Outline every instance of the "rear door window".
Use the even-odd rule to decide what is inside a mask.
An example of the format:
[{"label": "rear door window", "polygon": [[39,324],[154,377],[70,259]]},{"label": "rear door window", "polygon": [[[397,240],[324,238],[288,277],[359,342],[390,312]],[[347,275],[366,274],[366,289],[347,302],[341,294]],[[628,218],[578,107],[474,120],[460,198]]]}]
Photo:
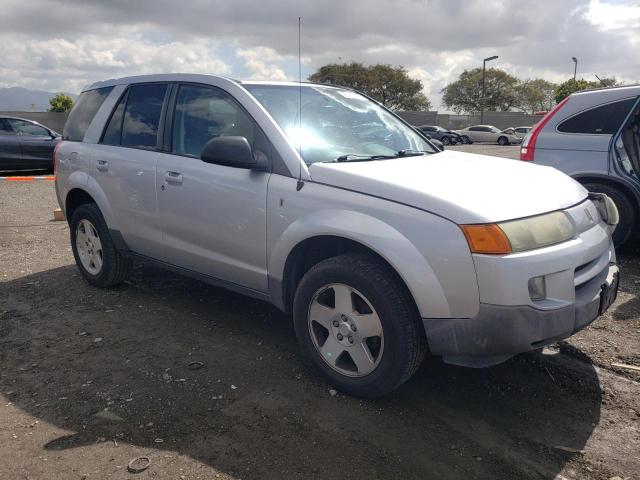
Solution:
[{"label": "rear door window", "polygon": [[89,126],[95,115],[113,88],[114,87],[105,87],[97,89],[86,91],[81,94],[69,115],[64,127],[63,134],[63,139],[73,141],[82,141]]},{"label": "rear door window", "polygon": [[143,84],[131,86],[127,97],[122,127],[122,131],[120,144],[125,147],[149,149],[155,149],[158,145],[158,134],[163,105],[168,88],[168,84]]},{"label": "rear door window", "polygon": [[561,123],[557,128],[558,132],[567,133],[592,134],[612,135],[617,132],[637,99],[631,98],[599,106],[573,116]]}]

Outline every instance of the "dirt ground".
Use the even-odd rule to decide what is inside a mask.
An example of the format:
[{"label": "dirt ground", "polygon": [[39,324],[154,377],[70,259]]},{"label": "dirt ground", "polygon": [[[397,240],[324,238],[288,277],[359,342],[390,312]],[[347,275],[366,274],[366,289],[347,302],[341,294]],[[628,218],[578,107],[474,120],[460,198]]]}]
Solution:
[{"label": "dirt ground", "polygon": [[[96,290],[82,280],[73,262],[66,223],[51,221],[55,200],[53,182],[15,183],[0,180],[0,479],[287,479],[291,478],[406,479],[640,479],[640,374],[611,366],[612,362],[640,365],[640,253],[632,249],[621,254],[622,284],[617,302],[603,318],[567,341],[539,353],[522,354],[495,368],[472,370],[445,365],[437,358],[429,358],[414,378],[387,399],[365,401],[331,393],[328,386],[305,370],[300,360],[290,319],[269,305],[144,265],[137,266],[129,283],[114,290]],[[152,462],[142,474],[127,473],[127,463],[144,455]]]}]

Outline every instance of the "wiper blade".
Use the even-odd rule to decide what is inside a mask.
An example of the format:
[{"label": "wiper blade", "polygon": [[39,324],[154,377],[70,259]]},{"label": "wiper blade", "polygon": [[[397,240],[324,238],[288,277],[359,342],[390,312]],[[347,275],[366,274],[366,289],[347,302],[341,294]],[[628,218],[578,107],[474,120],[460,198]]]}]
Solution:
[{"label": "wiper blade", "polygon": [[427,153],[433,153],[433,152],[418,150],[405,149],[397,152],[397,157],[419,156],[420,156]]},{"label": "wiper blade", "polygon": [[349,154],[345,154],[331,161],[340,163],[345,162],[354,162],[365,161],[378,160],[398,158],[398,155],[371,155]]}]

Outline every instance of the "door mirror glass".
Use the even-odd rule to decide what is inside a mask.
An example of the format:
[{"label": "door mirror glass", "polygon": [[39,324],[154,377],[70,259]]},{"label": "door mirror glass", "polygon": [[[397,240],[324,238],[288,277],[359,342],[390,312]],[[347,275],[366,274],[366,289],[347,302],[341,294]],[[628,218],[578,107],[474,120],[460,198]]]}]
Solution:
[{"label": "door mirror glass", "polygon": [[261,169],[259,163],[254,156],[250,145],[246,137],[240,136],[220,136],[209,140],[205,145],[201,153],[201,160],[207,163],[222,165],[238,168],[253,169]]}]

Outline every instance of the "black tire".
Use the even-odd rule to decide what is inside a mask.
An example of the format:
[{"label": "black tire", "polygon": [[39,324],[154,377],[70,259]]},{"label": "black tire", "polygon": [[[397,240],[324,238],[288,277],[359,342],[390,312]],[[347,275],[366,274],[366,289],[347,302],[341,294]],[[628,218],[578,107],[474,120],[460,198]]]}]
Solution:
[{"label": "black tire", "polygon": [[635,204],[627,195],[616,188],[609,185],[597,183],[586,183],[582,185],[588,190],[592,192],[603,193],[609,196],[613,200],[617,207],[619,212],[619,222],[612,236],[615,248],[620,247],[625,244],[635,229],[637,213]]},{"label": "black tire", "polygon": [[462,135],[462,143],[465,144],[471,144],[474,142],[468,136],[464,135],[463,137]]},{"label": "black tire", "polygon": [[[70,221],[70,231],[72,250],[77,265],[83,277],[91,284],[98,287],[105,288],[115,286],[123,282],[129,275],[133,264],[132,260],[125,258],[117,249],[110,235],[105,221],[99,209],[95,203],[80,205],[74,212]],[[88,271],[81,261],[76,242],[76,237],[78,225],[82,220],[88,220],[95,227],[102,246],[102,264],[100,270],[94,274]]]},{"label": "black tire", "polygon": [[[422,363],[426,350],[426,341],[420,317],[410,295],[395,272],[381,260],[365,254],[348,253],[327,259],[313,266],[302,278],[295,293],[293,312],[296,335],[305,361],[312,369],[338,390],[351,395],[368,398],[380,397],[394,390],[411,377]],[[371,304],[379,317],[384,338],[384,345],[379,362],[373,371],[364,376],[352,377],[339,373],[326,363],[318,351],[311,336],[308,320],[308,313],[315,294],[325,286],[338,283],[346,285],[361,292]]]},{"label": "black tire", "polygon": [[502,146],[505,146],[509,144],[509,141],[507,137],[502,136],[498,138],[498,144]]},{"label": "black tire", "polygon": [[443,136],[441,139],[442,144],[446,146],[451,144],[452,143],[450,137],[446,136]]}]

